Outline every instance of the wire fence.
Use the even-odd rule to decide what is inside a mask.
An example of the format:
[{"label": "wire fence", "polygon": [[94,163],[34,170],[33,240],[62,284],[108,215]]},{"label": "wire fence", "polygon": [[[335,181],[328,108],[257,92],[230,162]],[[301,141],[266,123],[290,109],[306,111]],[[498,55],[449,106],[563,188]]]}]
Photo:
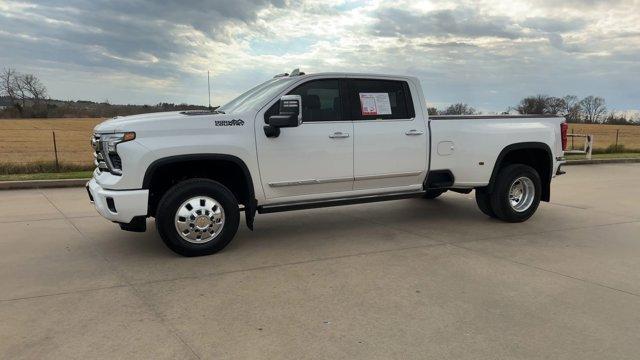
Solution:
[{"label": "wire fence", "polygon": [[[78,125],[73,129],[56,128],[52,129],[15,127],[0,126],[0,164],[27,164],[39,162],[53,162],[58,169],[61,164],[83,166],[91,166],[93,162],[93,151],[90,145],[90,140],[92,133],[93,123],[83,124],[84,129],[78,129]],[[628,150],[632,151],[640,149],[640,126],[585,124],[569,124],[569,133],[578,134],[592,134],[594,138],[594,149],[605,149],[612,145],[622,145]],[[569,147],[578,149],[583,147],[583,143],[578,139],[569,139]]]},{"label": "wire fence", "polygon": [[81,130],[55,130],[33,129],[0,129],[0,164],[26,164],[42,162],[53,162],[56,168],[60,168],[61,164],[89,166],[93,163],[93,151],[90,145],[91,131]]},{"label": "wire fence", "polygon": [[[594,149],[602,150],[615,145],[617,148],[621,146],[630,151],[640,151],[640,126],[632,125],[614,125],[592,124],[569,124],[568,132],[572,134],[588,134],[593,135],[594,141]],[[580,139],[569,138],[569,144],[570,148],[580,148],[584,145]]]}]

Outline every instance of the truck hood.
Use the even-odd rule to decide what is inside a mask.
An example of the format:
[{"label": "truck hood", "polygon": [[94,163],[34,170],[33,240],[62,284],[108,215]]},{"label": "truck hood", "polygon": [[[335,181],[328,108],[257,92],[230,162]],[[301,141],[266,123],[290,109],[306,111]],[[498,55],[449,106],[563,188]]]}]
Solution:
[{"label": "truck hood", "polygon": [[179,118],[185,116],[177,112],[160,112],[156,113],[151,113],[128,116],[119,116],[106,120],[95,127],[93,132],[100,133],[106,133],[127,131],[131,131],[141,126],[145,126],[151,123],[163,122],[172,120],[175,121]]},{"label": "truck hood", "polygon": [[230,120],[237,117],[232,115],[211,113],[203,114],[193,114],[189,115],[179,111],[173,112],[161,112],[127,116],[119,116],[105,121],[97,125],[94,129],[94,133],[107,133],[131,131],[158,130],[163,129],[167,130],[172,129],[194,128],[200,126],[205,126],[209,128],[211,123],[215,120]]}]

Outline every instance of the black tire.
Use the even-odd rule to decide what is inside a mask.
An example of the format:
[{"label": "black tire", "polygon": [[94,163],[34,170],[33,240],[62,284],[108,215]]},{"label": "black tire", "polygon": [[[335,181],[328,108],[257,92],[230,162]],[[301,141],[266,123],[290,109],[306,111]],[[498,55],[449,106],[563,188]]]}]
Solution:
[{"label": "black tire", "polygon": [[483,188],[479,188],[475,190],[475,197],[478,208],[486,215],[492,218],[496,218],[497,217],[491,206],[490,198],[490,194]]},{"label": "black tire", "polygon": [[[158,205],[156,215],[156,227],[163,241],[170,249],[179,254],[188,257],[208,255],[215,253],[223,249],[234,237],[238,229],[240,217],[238,203],[234,195],[223,185],[213,180],[196,178],[183,181],[175,185],[164,194]],[[208,197],[219,203],[222,208],[224,216],[224,222],[219,233],[209,241],[201,243],[195,243],[185,240],[179,232],[175,221],[177,212],[184,202],[191,198],[200,196]]]},{"label": "black tire", "polygon": [[[498,219],[509,222],[522,222],[530,218],[536,211],[540,202],[541,190],[541,181],[538,172],[530,166],[519,164],[514,164],[504,167],[499,171],[493,191],[490,195],[491,207]],[[509,199],[509,192],[512,185],[519,178],[529,179],[532,183],[534,192],[529,206],[517,211],[512,206]]]},{"label": "black tire", "polygon": [[430,190],[426,190],[425,194],[423,196],[424,199],[434,199],[438,197],[448,190],[444,189],[428,189]]}]

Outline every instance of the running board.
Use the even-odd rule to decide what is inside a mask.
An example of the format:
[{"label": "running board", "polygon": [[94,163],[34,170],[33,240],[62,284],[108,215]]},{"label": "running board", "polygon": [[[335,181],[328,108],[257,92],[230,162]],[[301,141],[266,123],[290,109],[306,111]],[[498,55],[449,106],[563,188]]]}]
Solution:
[{"label": "running board", "polygon": [[413,192],[394,193],[378,195],[371,195],[343,198],[337,198],[322,200],[318,200],[303,202],[297,202],[260,206],[257,209],[258,213],[263,214],[288,211],[308,209],[327,207],[349,205],[375,202],[395,200],[410,198],[419,197],[426,193],[423,191],[411,191]]}]

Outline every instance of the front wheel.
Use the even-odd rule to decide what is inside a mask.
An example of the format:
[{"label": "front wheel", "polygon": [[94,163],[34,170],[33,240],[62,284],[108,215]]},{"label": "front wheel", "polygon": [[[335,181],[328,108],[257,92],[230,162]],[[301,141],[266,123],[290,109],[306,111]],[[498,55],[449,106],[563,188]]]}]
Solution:
[{"label": "front wheel", "polygon": [[226,187],[219,183],[208,179],[191,179],[179,183],[168,190],[159,202],[156,215],[156,224],[158,232],[166,245],[175,252],[184,256],[199,256],[212,254],[221,250],[234,238],[239,225],[239,208],[236,198]]},{"label": "front wheel", "polygon": [[514,164],[507,166],[500,170],[493,191],[490,195],[490,201],[491,207],[497,218],[509,222],[522,222],[530,218],[535,212],[539,206],[541,194],[541,181],[538,172],[530,166],[519,164]]}]

